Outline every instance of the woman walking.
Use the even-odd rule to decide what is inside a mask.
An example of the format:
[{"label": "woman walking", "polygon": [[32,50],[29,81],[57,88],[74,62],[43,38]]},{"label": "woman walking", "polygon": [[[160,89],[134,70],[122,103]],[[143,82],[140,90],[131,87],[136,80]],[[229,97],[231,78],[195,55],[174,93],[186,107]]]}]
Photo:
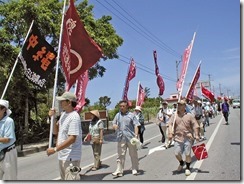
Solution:
[{"label": "woman walking", "polygon": [[92,142],[92,146],[94,158],[94,166],[92,167],[92,171],[94,171],[100,168],[101,164],[100,157],[101,159],[101,152],[103,141],[103,133],[104,125],[102,120],[100,120],[100,115],[98,110],[94,110],[90,111],[91,115],[92,115],[92,119],[89,126],[89,132],[85,138],[84,137],[84,141],[90,141]]}]

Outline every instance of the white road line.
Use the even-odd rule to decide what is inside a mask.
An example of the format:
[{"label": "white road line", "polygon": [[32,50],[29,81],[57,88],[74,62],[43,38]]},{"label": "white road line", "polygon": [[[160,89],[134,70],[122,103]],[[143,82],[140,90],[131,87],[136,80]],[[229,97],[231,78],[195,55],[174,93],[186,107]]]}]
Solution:
[{"label": "white road line", "polygon": [[[117,153],[114,154],[109,156],[103,159],[100,160],[103,161],[104,161],[116,156],[117,156]],[[81,168],[83,170],[88,168],[92,166],[94,164],[92,163],[90,164],[89,164]],[[145,140],[145,142],[149,142],[151,140],[156,138],[160,136],[161,135],[157,135],[157,136],[152,137],[149,139]],[[59,180],[62,178],[58,177],[56,178],[52,179],[54,180]]]},{"label": "white road line", "polygon": [[[223,115],[219,122],[213,133],[210,138],[206,145],[206,149],[207,151],[209,150],[212,143],[217,133],[223,119]],[[190,176],[186,177],[186,180],[194,180],[197,174],[197,172],[192,172]],[[193,167],[195,170],[195,168],[199,169],[200,168],[202,163],[204,160],[199,160],[201,161],[196,161],[196,162]]]}]

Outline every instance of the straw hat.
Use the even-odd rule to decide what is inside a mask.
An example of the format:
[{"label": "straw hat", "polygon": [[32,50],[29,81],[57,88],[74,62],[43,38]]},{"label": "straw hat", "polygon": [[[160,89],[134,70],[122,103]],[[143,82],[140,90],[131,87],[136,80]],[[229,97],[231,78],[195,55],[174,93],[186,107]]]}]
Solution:
[{"label": "straw hat", "polygon": [[100,114],[98,110],[93,110],[89,112],[94,115],[98,118],[100,119]]},{"label": "straw hat", "polygon": [[12,112],[9,108],[9,102],[6,100],[2,100],[1,98],[0,103],[0,105],[5,107],[7,109],[6,112],[7,116],[9,116]]},{"label": "straw hat", "polygon": [[141,111],[141,106],[137,106],[136,105],[135,110]]},{"label": "straw hat", "polygon": [[186,101],[185,100],[181,100],[177,103],[179,104],[186,105]]}]

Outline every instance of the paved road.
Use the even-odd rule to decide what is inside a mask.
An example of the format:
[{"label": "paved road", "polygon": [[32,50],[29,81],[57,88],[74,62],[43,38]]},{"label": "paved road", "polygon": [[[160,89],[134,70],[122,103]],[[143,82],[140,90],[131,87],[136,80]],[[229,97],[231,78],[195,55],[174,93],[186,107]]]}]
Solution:
[{"label": "paved road", "polygon": [[[116,142],[114,142],[114,134],[106,135],[104,144],[102,150],[102,168],[96,171],[90,171],[93,161],[91,145],[87,144],[83,144],[82,151],[82,159],[81,168],[82,166],[81,177],[81,181],[99,181],[103,180],[108,181],[119,181],[124,180],[129,181],[148,180],[161,180],[166,181],[177,180],[181,181],[190,180],[215,180],[240,181],[241,173],[240,174],[241,162],[241,138],[240,134],[241,130],[240,121],[240,109],[231,109],[230,120],[230,125],[224,125],[224,120],[221,114],[210,120],[210,126],[206,128],[206,134],[207,140],[205,140],[209,155],[209,158],[202,161],[197,161],[193,155],[191,167],[193,171],[191,175],[187,177],[183,173],[177,174],[176,171],[178,164],[173,153],[173,147],[166,150],[161,146],[159,128],[154,124],[150,124],[146,126],[145,139],[146,148],[138,151],[140,162],[140,171],[139,175],[135,176],[131,174],[131,163],[127,153],[124,176],[116,178],[110,174],[116,169]],[[23,157],[18,157],[18,180],[55,180],[59,179],[57,155],[55,155],[48,157],[45,152],[40,152]]]}]

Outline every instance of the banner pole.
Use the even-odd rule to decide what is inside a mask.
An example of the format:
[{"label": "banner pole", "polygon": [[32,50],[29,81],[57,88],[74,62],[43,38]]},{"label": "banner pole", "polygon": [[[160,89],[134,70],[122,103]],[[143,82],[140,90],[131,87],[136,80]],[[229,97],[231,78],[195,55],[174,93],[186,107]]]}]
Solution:
[{"label": "banner pole", "polygon": [[[19,56],[20,56],[21,52],[22,51],[20,51],[18,55],[16,61],[15,59],[15,63],[12,70],[7,82],[5,86],[4,90],[2,94],[1,98],[2,100],[5,94],[11,79],[14,71],[17,65]],[[32,20],[32,22],[30,26],[24,41],[21,49],[22,50],[23,47],[25,43],[30,32],[34,22],[34,20]]]},{"label": "banner pole", "polygon": [[[194,32],[193,38],[191,42],[191,47],[187,63],[186,68],[186,73],[187,73],[188,66],[192,50],[195,38],[196,32]],[[182,85],[180,90],[179,93],[178,98],[178,102],[181,100],[182,93],[185,79],[185,77],[183,81],[182,80]],[[175,124],[176,116],[178,113],[178,103],[177,104],[177,108],[176,115],[175,115],[172,128],[172,132],[174,132],[174,128]],[[184,75],[186,76],[186,74]]]},{"label": "banner pole", "polygon": [[[58,51],[56,61],[56,67],[54,83],[53,94],[52,109],[54,109],[55,105],[55,99],[57,88],[58,71],[59,67],[59,63],[61,43],[62,39],[63,27],[64,17],[66,4],[66,0],[64,0],[62,15],[62,19],[61,24],[59,40]],[[54,116],[52,116],[51,119],[50,129],[49,140],[49,149],[52,145],[52,141],[53,129],[54,120]]]},{"label": "banner pole", "polygon": [[136,101],[136,106],[138,106],[139,93],[140,81],[138,83],[137,98]]}]

